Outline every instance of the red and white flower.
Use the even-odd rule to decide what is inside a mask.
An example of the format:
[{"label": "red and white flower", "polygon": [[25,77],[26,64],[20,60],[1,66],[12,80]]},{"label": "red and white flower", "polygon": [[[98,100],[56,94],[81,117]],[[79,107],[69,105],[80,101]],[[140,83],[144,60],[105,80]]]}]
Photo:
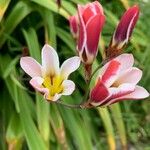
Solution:
[{"label": "red and white flower", "polygon": [[42,65],[39,64],[36,60],[31,57],[22,57],[20,61],[20,64],[22,68],[28,75],[32,77],[32,78],[30,81],[30,83],[35,89],[43,94],[44,94],[44,98],[48,100],[55,101],[59,99],[62,95],[68,95],[72,94],[75,88],[75,83],[70,80],[68,80],[68,76],[78,68],[80,64],[80,58],[76,56],[68,59],[62,64],[61,68],[59,68],[59,59],[57,54],[55,50],[50,46],[46,44],[43,48],[42,51]]},{"label": "red and white flower", "polygon": [[99,41],[100,34],[103,27],[105,21],[105,17],[103,11],[103,9],[101,5],[98,1],[96,1],[92,3],[88,3],[86,6],[78,5],[79,26],[79,36],[77,40],[77,49],[80,57],[83,63],[86,64],[91,65],[93,62],[97,54],[98,45]]},{"label": "red and white flower", "polygon": [[139,69],[135,67],[133,67],[134,61],[133,55],[131,54],[123,54],[113,59],[102,67],[100,70],[100,73],[97,80],[96,84],[92,90],[91,89],[90,98],[90,104],[94,106],[106,106],[123,100],[134,99],[141,99],[145,98],[149,96],[149,93],[143,87],[136,85],[140,80],[142,76],[142,71]]}]

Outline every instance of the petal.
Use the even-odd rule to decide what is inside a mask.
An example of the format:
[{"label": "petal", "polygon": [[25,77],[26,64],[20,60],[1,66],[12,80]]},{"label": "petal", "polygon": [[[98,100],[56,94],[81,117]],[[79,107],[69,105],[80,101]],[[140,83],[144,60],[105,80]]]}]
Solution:
[{"label": "petal", "polygon": [[100,34],[104,24],[105,20],[105,19],[104,15],[100,14],[98,14],[96,15],[89,20],[86,26],[87,38],[87,43],[86,47],[87,45],[86,49],[87,49],[89,53],[91,53],[95,55],[97,54],[97,49],[99,41]]},{"label": "petal", "polygon": [[133,66],[134,62],[134,58],[132,54],[128,54],[124,53],[126,54],[122,54],[115,58],[106,63],[100,70],[101,74],[103,75],[103,74],[106,70],[110,64],[112,60],[114,60],[120,63],[120,65],[119,70],[117,74],[119,74],[125,71],[126,70],[127,70]]},{"label": "petal", "polygon": [[99,13],[103,14],[103,8],[101,4],[97,1],[96,1],[94,2],[93,3],[93,4],[97,13]]},{"label": "petal", "polygon": [[138,19],[139,15],[139,7],[135,5],[135,6],[132,7],[127,10],[122,17],[118,25],[114,34],[114,41],[116,41],[117,43],[124,42],[122,43],[127,43],[131,35],[135,25]]},{"label": "petal", "polygon": [[113,60],[115,60],[119,62],[120,62],[121,65],[119,66],[121,66],[120,69],[119,73],[128,69],[132,67],[134,63],[134,58],[132,54],[122,54],[120,55]]},{"label": "petal", "polygon": [[142,71],[139,69],[135,67],[133,67],[127,70],[118,77],[117,81],[115,81],[115,85],[119,85],[125,83],[131,83],[135,85],[139,82],[142,76]]},{"label": "petal", "polygon": [[48,97],[50,96],[45,94],[45,96],[44,94],[45,99],[52,101],[56,101],[59,100],[62,95],[63,94],[59,94],[57,93],[52,97]]},{"label": "petal", "polygon": [[91,90],[90,97],[91,102],[90,103],[95,106],[97,106],[105,99],[109,96],[109,92],[107,88],[102,82],[100,78],[99,77],[97,84],[96,82],[96,86]]},{"label": "petal", "polygon": [[75,89],[75,85],[73,81],[69,80],[64,80],[62,84],[64,88],[62,95],[71,95]]},{"label": "petal", "polygon": [[31,79],[30,82],[30,83],[33,87],[34,88],[38,91],[45,95],[45,94],[48,95],[49,94],[49,90],[47,88],[43,88],[42,84],[44,81],[44,79],[40,77],[35,77]]},{"label": "petal", "polygon": [[117,78],[118,72],[120,68],[120,63],[119,62],[115,60],[111,60],[110,62],[103,66],[100,70],[100,75],[102,78],[102,82],[106,85],[104,86],[110,87]]},{"label": "petal", "polygon": [[115,103],[119,101],[128,100],[137,100],[146,98],[150,96],[149,92],[144,88],[140,86],[137,85],[135,88],[135,90],[129,94],[126,95],[112,100],[110,101],[112,102],[108,103],[109,105]]},{"label": "petal", "polygon": [[112,85],[118,77],[121,74],[132,67],[134,63],[134,59],[132,54],[122,54],[117,57],[113,59],[104,65],[100,70],[100,76],[102,76],[102,79],[106,86],[108,87]]},{"label": "petal", "polygon": [[84,21],[82,17],[83,7],[79,5],[78,6],[78,14],[80,23],[79,24],[79,36],[77,44],[78,43],[77,47],[78,45],[78,50],[81,51],[83,51],[86,41],[87,36],[86,35],[86,31]]},{"label": "petal", "polygon": [[37,76],[41,76],[42,75],[41,70],[41,66],[36,60],[31,57],[22,57],[20,61],[21,68],[30,76],[33,77]]},{"label": "petal", "polygon": [[102,101],[104,102],[100,104],[102,105],[107,105],[111,104],[114,99],[118,99],[123,96],[125,96],[131,93],[135,90],[135,85],[134,84],[130,84],[127,83],[123,84],[116,88],[109,88],[110,97],[108,98],[104,101]]},{"label": "petal", "polygon": [[78,36],[78,29],[79,31],[78,25],[78,21],[77,16],[72,16],[69,18],[70,28],[71,32],[74,38],[77,38]]},{"label": "petal", "polygon": [[77,56],[70,58],[65,61],[64,62],[61,67],[60,72],[61,76],[63,79],[67,79],[70,74],[79,68],[80,64],[80,58]]},{"label": "petal", "polygon": [[59,73],[59,59],[57,53],[52,47],[47,44],[46,43],[42,49],[42,62],[43,72],[43,76],[45,76],[49,75],[53,76]]},{"label": "petal", "polygon": [[96,14],[96,11],[92,4],[88,4],[84,11],[82,15],[85,25],[86,24],[90,18]]}]

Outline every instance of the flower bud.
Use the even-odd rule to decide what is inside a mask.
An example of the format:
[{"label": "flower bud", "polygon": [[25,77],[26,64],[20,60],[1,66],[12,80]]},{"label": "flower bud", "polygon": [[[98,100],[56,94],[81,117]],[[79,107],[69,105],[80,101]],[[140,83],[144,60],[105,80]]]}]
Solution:
[{"label": "flower bud", "polygon": [[130,38],[137,21],[139,16],[139,7],[136,5],[132,7],[127,10],[122,17],[114,33],[110,44],[108,49],[106,50],[106,54],[107,58],[110,58],[115,57],[122,53],[123,48],[125,47],[128,42]]}]

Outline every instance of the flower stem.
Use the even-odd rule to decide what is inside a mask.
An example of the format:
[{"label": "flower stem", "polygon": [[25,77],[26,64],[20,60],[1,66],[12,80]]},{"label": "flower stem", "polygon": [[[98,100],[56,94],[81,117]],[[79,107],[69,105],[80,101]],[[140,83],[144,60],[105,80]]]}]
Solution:
[{"label": "flower stem", "polygon": [[90,88],[89,89],[91,81],[96,72],[100,69],[103,63],[103,61],[94,71],[91,75],[87,83],[87,86],[86,91],[83,98],[82,104],[88,99]]}]

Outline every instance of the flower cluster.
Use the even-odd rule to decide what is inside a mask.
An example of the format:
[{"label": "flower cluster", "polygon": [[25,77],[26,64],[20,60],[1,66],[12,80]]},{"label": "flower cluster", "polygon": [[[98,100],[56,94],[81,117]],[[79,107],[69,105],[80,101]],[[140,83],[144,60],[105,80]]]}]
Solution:
[{"label": "flower cluster", "polygon": [[[92,65],[97,55],[98,49],[98,45],[100,38],[101,32],[105,22],[105,17],[103,9],[101,5],[98,1],[94,1],[96,2],[89,3],[84,6],[78,4],[78,12],[75,16],[71,16],[69,20],[70,24],[70,28],[71,32],[77,43],[77,49],[78,55],[68,59],[64,62],[59,69],[59,60],[58,56],[56,52],[52,47],[47,44],[43,47],[42,52],[42,66],[34,59],[30,57],[21,57],[20,64],[23,70],[31,77],[30,84],[38,91],[43,94],[45,99],[49,101],[55,101],[59,100],[62,95],[68,95],[72,94],[75,89],[75,85],[73,81],[68,80],[69,75],[80,67],[80,60],[85,68],[85,79],[88,83],[92,78]],[[123,54],[123,49],[127,45],[139,16],[139,7],[135,5],[127,10],[122,17],[118,25],[115,30],[108,48],[106,50],[106,60],[104,66],[99,69],[99,73],[94,86],[90,90],[88,94],[87,101],[82,106],[88,107],[103,106],[107,106],[114,103],[118,102],[122,100],[135,99],[141,99],[145,98],[149,96],[147,90],[142,87],[137,85],[140,80],[142,76],[142,72],[139,68],[133,67],[134,62],[134,58],[132,54]]]}]

